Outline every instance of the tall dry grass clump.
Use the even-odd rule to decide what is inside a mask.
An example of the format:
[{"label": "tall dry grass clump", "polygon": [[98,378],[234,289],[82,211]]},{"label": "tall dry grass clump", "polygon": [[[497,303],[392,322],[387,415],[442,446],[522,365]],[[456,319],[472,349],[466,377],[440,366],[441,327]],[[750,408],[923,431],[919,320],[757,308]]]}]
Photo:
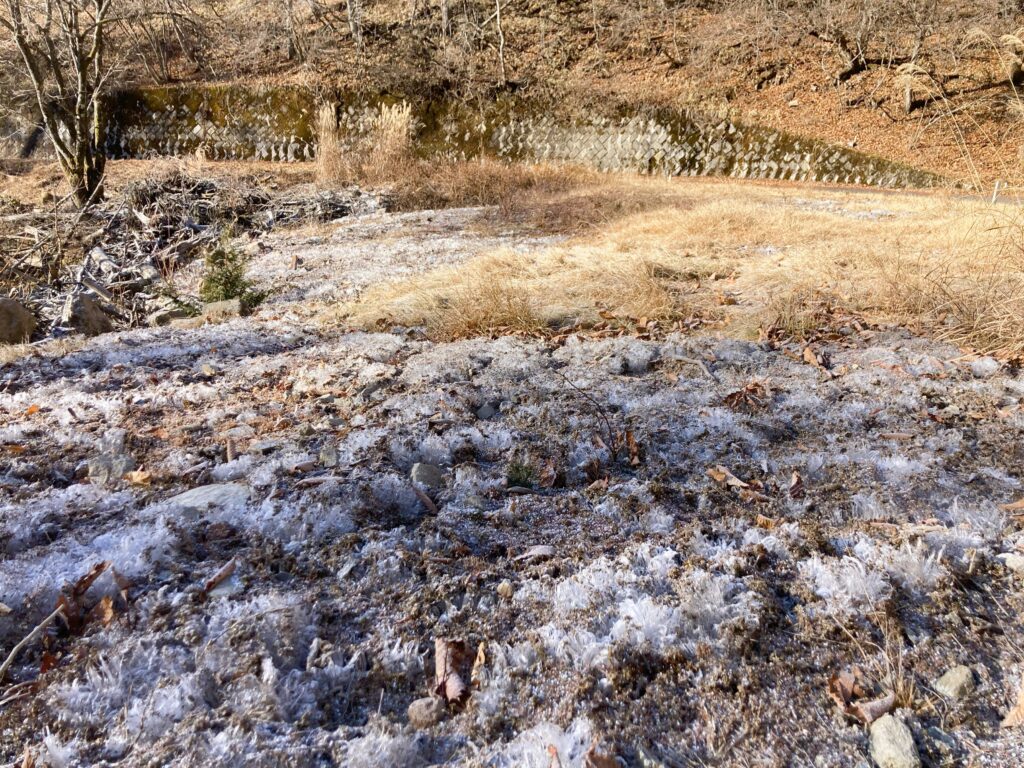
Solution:
[{"label": "tall dry grass clump", "polygon": [[318,144],[317,153],[317,181],[323,185],[342,184],[349,181],[350,170],[338,128],[335,107],[330,103],[324,103],[318,108],[317,123]]},{"label": "tall dry grass clump", "polygon": [[976,231],[967,231],[959,243],[941,253],[916,253],[895,259],[889,264],[878,263],[878,267],[886,276],[886,289],[883,300],[896,317],[942,338],[982,353],[1014,358],[1024,357],[1024,216],[1016,214],[1009,217],[994,211],[988,221],[976,224]]},{"label": "tall dry grass clump", "polygon": [[372,119],[369,137],[370,146],[363,170],[365,177],[372,181],[383,183],[400,175],[403,169],[414,159],[413,144],[415,125],[411,104],[403,101],[392,105],[382,105]]},{"label": "tall dry grass clump", "polygon": [[366,133],[351,142],[345,142],[338,127],[334,105],[325,102],[318,110],[318,139],[317,174],[319,182],[324,185],[355,184],[386,186],[403,182],[410,173],[415,175],[418,167],[413,144],[415,122],[411,105],[405,101],[390,105],[381,105],[372,117]]}]

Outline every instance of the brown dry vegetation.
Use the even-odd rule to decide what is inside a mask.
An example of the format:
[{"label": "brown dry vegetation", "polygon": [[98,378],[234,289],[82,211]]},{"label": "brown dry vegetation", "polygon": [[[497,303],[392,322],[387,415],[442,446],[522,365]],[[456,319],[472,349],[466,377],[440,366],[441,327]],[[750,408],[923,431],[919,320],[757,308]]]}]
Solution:
[{"label": "brown dry vegetation", "polygon": [[553,333],[570,328],[619,327],[640,328],[712,325],[731,335],[756,336],[760,330],[804,337],[828,327],[836,315],[905,324],[978,350],[1009,356],[1024,355],[1024,261],[1020,218],[1007,208],[947,195],[895,195],[705,180],[666,181],[617,176],[584,191],[568,187],[562,192],[517,190],[509,207],[521,225],[549,221],[548,211],[574,210],[573,237],[562,244],[533,253],[497,252],[467,263],[372,289],[344,311],[350,322],[367,328],[382,324],[423,325],[437,338],[448,339],[503,332]]},{"label": "brown dry vegetation", "polygon": [[[127,12],[111,43],[123,65],[112,84],[203,82],[300,83],[323,89],[386,92],[411,98],[446,96],[477,103],[514,93],[569,112],[614,114],[621,106],[689,107],[737,116],[919,165],[971,183],[987,185],[998,178],[1020,184],[1024,124],[1018,87],[1024,49],[1017,31],[1024,22],[1018,4],[995,0],[966,4],[949,0],[752,0],[716,1],[510,0],[502,5],[502,36],[496,25],[493,0],[449,2],[448,27],[443,27],[439,0],[360,0],[359,36],[354,36],[344,2],[264,0],[123,0]],[[32,105],[8,46],[0,39],[0,135],[12,131],[7,105],[31,114]]]}]

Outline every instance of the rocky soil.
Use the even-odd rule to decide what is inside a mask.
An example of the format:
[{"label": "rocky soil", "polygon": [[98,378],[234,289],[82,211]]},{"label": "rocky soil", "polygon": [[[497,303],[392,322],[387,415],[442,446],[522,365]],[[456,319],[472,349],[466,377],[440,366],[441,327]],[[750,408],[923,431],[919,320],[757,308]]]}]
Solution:
[{"label": "rocky soil", "polygon": [[0,369],[0,645],[9,650],[49,616],[48,626],[19,651],[0,686],[0,765],[574,766],[814,766],[1017,765],[1024,757],[1023,712],[1014,709],[1024,670],[1022,614],[1024,458],[1024,380],[1019,371],[898,330],[841,319],[808,349],[784,340],[746,341],[702,335],[478,339],[438,345],[411,327],[361,333],[317,322],[325,310],[376,281],[466,258],[494,247],[539,248],[551,241],[528,233],[476,234],[473,210],[396,216],[378,213],[310,230],[267,235],[250,265],[250,277],[275,292],[253,316],[192,328],[155,328],[105,334],[62,354],[41,350]]}]

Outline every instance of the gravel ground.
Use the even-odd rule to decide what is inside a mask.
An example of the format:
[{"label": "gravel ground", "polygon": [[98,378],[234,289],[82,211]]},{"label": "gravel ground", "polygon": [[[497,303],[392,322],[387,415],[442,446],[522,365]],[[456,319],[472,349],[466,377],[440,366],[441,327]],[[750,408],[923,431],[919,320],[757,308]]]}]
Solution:
[{"label": "gravel ground", "polygon": [[[65,614],[18,654],[0,690],[0,764],[20,765],[27,749],[39,765],[538,766],[869,766],[887,730],[861,722],[890,709],[924,765],[1016,766],[1024,759],[1023,729],[999,725],[1016,701],[1024,668],[1021,588],[1024,535],[1012,504],[1024,496],[1024,381],[1019,372],[904,332],[841,319],[812,346],[677,334],[656,338],[576,336],[552,340],[503,337],[436,345],[411,328],[368,334],[322,327],[313,318],[369,284],[501,247],[540,248],[552,240],[523,234],[476,235],[471,227],[478,210],[359,218],[315,233],[274,234],[251,264],[251,276],[276,291],[254,316],[198,328],[145,329],[98,337],[72,353],[27,357],[0,370],[0,604],[0,644],[9,649],[64,600]],[[936,682],[961,665],[957,686]]]}]

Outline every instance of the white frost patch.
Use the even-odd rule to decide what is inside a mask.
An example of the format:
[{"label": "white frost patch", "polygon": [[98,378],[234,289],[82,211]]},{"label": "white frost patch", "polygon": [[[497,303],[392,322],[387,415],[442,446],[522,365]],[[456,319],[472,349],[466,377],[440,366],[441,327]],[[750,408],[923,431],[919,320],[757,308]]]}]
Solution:
[{"label": "white frost patch", "polygon": [[701,642],[722,648],[729,627],[742,629],[756,625],[759,606],[755,595],[735,578],[702,570],[679,571],[678,554],[671,549],[640,545],[613,561],[602,557],[577,573],[558,582],[549,594],[540,588],[520,589],[515,598],[522,601],[551,601],[555,620],[537,631],[550,655],[580,669],[604,662],[612,645],[646,646],[657,652],[665,652],[676,646],[691,654]]},{"label": "white frost patch", "polygon": [[873,607],[888,596],[890,589],[884,574],[868,566],[856,557],[848,556],[838,558],[815,555],[809,559],[801,562],[798,567],[802,577],[809,582],[813,591],[825,601],[828,612],[838,614],[849,614],[866,607]]},{"label": "white frost patch", "polygon": [[[584,768],[587,753],[593,741],[593,727],[587,718],[576,718],[565,730],[549,721],[539,724],[528,730],[521,733],[498,754],[494,757],[490,764],[498,768],[549,768],[553,765],[559,765],[563,768]],[[552,747],[557,751],[558,763],[548,748]]]}]

